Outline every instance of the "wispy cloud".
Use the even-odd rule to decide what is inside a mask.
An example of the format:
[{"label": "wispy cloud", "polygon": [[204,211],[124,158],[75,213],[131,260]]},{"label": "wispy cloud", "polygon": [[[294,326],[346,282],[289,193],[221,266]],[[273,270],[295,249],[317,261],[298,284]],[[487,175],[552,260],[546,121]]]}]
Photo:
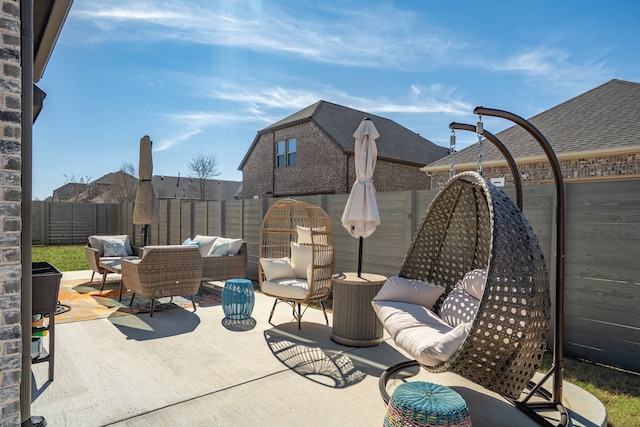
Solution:
[{"label": "wispy cloud", "polygon": [[163,151],[172,147],[180,144],[188,140],[195,135],[202,133],[202,129],[192,128],[187,130],[183,133],[168,137],[154,142],[153,151]]},{"label": "wispy cloud", "polygon": [[270,4],[268,10],[258,13],[243,2],[234,3],[233,7],[222,8],[219,4],[208,3],[203,7],[192,1],[157,2],[148,1],[87,1],[80,4],[71,12],[86,24],[95,26],[99,33],[93,36],[113,40],[128,40],[149,41],[172,40],[200,44],[235,47],[263,53],[270,52],[282,55],[292,55],[312,61],[353,66],[404,68],[431,68],[450,52],[461,48],[465,43],[456,41],[454,36],[443,29],[427,25],[412,13],[388,6],[373,6],[365,9],[329,8],[319,6],[313,11],[319,16],[302,16],[295,7],[290,11],[276,3]]},{"label": "wispy cloud", "polygon": [[577,61],[567,52],[561,49],[545,47],[538,47],[533,49],[515,53],[505,59],[480,63],[483,67],[491,71],[523,74],[531,80],[560,85],[584,88],[592,87],[595,82],[601,82],[611,76],[612,72],[607,67],[606,61],[591,60],[581,63]]}]

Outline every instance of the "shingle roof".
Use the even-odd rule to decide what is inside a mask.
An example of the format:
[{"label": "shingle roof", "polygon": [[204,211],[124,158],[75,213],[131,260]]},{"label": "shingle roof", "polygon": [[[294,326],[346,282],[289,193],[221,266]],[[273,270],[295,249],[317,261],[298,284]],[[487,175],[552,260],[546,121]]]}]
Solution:
[{"label": "shingle roof", "polygon": [[[172,198],[191,199],[200,200],[200,188],[197,178],[154,175],[152,181],[156,193],[159,198]],[[225,180],[207,179],[205,186],[205,192],[206,200],[234,200],[234,199],[242,182]]]},{"label": "shingle roof", "polygon": [[[606,83],[528,119],[536,127],[544,134],[557,155],[590,151],[640,147],[640,83],[631,82],[614,79]],[[516,160],[520,158],[543,156],[544,152],[530,134],[519,126],[515,125],[495,135],[505,144]],[[456,164],[475,163],[477,158],[477,143],[456,153],[455,160]],[[483,143],[483,161],[500,161],[505,159],[491,142]],[[449,165],[449,158],[443,158],[428,165],[425,169]]]},{"label": "shingle roof", "polygon": [[354,139],[353,134],[365,117],[369,117],[374,123],[380,135],[376,142],[379,159],[384,159],[422,166],[447,155],[449,149],[437,145],[425,138],[389,119],[329,102],[321,100],[259,131],[251,147],[248,151],[239,168],[242,168],[253,148],[262,134],[275,130],[293,126],[308,121],[313,121],[325,134],[332,141],[346,153],[354,152]]}]

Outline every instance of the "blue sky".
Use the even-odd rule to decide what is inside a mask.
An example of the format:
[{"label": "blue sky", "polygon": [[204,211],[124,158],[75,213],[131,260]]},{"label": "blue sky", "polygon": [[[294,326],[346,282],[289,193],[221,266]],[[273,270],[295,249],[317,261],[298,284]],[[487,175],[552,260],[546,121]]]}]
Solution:
[{"label": "blue sky", "polygon": [[[478,105],[510,111],[527,118],[615,78],[639,82],[640,3],[635,1],[606,2],[602,1],[415,1],[195,0],[75,0],[39,86],[47,93],[44,108],[34,126],[33,198],[44,199],[71,176],[96,179],[107,173],[118,171],[123,163],[138,164],[139,139],[147,133],[154,142],[154,175],[189,176],[189,160],[199,153],[216,155],[220,179],[242,181],[239,165],[259,130],[321,99],[390,118],[441,146],[449,146],[449,122],[476,123],[473,108]],[[485,128],[495,134],[509,126],[508,122],[485,117]],[[458,149],[477,141],[474,134],[458,133]]]}]

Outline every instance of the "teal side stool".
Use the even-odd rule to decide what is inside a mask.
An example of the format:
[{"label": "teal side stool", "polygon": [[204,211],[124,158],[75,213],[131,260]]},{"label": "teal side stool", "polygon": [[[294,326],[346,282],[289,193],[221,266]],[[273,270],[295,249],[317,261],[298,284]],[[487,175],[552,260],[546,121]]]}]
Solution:
[{"label": "teal side stool", "polygon": [[468,427],[472,425],[466,403],[460,395],[449,387],[422,381],[417,381],[400,384],[394,391],[388,404],[383,426],[388,427],[413,426],[420,427],[439,427],[443,426],[458,427]]},{"label": "teal side stool", "polygon": [[222,293],[222,308],[226,318],[232,320],[245,320],[250,318],[255,302],[255,295],[253,285],[250,279],[228,279],[225,283]]}]

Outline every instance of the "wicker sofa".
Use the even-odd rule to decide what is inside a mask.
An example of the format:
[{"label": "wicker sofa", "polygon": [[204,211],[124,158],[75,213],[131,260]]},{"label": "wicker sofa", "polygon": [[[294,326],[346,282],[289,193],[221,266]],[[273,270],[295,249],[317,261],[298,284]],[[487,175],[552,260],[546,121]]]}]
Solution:
[{"label": "wicker sofa", "polygon": [[142,258],[134,260],[122,260],[122,278],[124,286],[135,294],[131,298],[132,303],[136,295],[142,296],[151,300],[150,316],[153,316],[155,300],[162,297],[183,296],[189,296],[193,304],[194,313],[197,309],[193,296],[197,294],[201,285],[202,258],[196,247],[173,245],[165,246],[145,246]]},{"label": "wicker sofa", "polygon": [[[91,278],[92,282],[96,273],[103,275],[103,287],[104,283],[105,275],[110,272],[100,267],[100,262],[105,261],[118,261],[124,259],[137,259],[140,255],[140,248],[130,244],[129,235],[93,235],[89,236],[85,248],[85,253],[88,265],[93,272]],[[114,242],[121,242],[123,252],[118,254],[118,246],[109,246],[109,244]],[[107,251],[105,254],[105,246],[107,246]]]},{"label": "wicker sofa", "polygon": [[247,260],[247,243],[240,239],[232,239],[216,236],[207,236],[197,235],[192,239],[188,239],[183,242],[183,245],[198,245],[202,258],[202,281],[222,281],[234,278],[242,278],[246,277]]}]

